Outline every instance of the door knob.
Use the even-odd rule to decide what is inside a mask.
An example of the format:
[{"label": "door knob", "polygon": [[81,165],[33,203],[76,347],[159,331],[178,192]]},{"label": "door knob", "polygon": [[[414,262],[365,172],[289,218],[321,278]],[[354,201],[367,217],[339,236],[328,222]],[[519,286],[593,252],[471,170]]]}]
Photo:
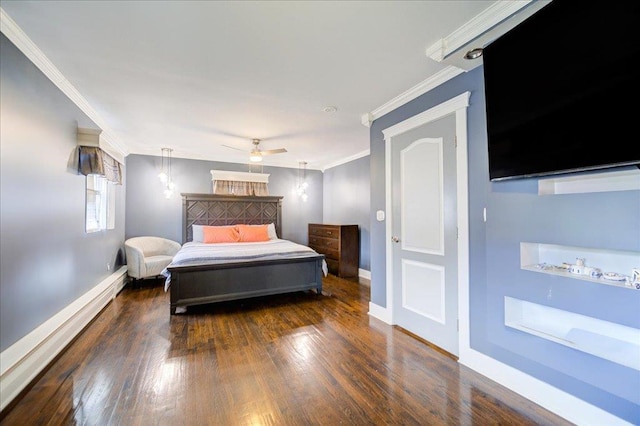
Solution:
[{"label": "door knob", "polygon": [[398,237],[394,236],[391,237],[392,242],[397,243],[400,241]]}]

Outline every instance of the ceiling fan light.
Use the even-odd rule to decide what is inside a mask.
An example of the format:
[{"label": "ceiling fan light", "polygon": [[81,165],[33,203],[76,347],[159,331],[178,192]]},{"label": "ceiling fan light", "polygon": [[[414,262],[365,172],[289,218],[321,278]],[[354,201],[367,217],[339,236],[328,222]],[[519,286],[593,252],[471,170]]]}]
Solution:
[{"label": "ceiling fan light", "polygon": [[262,160],[262,156],[259,154],[261,153],[253,152],[250,155],[250,161],[253,162],[261,162]]}]

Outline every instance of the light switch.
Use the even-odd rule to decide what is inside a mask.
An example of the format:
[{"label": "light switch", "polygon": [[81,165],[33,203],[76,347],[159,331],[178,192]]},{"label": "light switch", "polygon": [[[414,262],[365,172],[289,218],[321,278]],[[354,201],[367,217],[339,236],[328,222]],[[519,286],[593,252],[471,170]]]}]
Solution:
[{"label": "light switch", "polygon": [[379,221],[384,221],[385,217],[385,212],[382,210],[378,210],[376,213],[376,219]]}]

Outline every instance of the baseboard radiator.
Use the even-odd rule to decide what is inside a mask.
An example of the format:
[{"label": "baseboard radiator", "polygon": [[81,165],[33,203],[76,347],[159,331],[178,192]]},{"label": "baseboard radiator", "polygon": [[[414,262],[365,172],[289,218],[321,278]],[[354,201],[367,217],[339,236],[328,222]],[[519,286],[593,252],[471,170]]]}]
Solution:
[{"label": "baseboard radiator", "polygon": [[127,266],[122,266],[100,283],[4,351],[0,353],[0,411],[4,410],[30,383],[35,378],[45,369],[48,365],[84,328],[122,289],[126,283],[127,275]]}]

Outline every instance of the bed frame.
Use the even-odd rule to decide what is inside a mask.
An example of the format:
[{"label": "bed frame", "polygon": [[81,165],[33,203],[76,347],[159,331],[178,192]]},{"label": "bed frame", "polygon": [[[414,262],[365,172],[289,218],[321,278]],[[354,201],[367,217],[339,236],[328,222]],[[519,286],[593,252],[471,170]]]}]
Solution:
[{"label": "bed frame", "polygon": [[[322,263],[325,255],[319,255],[293,259],[264,260],[251,262],[239,262],[211,265],[200,265],[168,267],[171,274],[170,295],[170,314],[175,315],[177,308],[210,303],[315,289],[318,295],[322,294]],[[183,193],[183,244],[192,240],[192,228],[193,224],[202,225],[263,224],[274,223],[277,235],[281,238],[282,222],[282,196],[239,196]]]}]

